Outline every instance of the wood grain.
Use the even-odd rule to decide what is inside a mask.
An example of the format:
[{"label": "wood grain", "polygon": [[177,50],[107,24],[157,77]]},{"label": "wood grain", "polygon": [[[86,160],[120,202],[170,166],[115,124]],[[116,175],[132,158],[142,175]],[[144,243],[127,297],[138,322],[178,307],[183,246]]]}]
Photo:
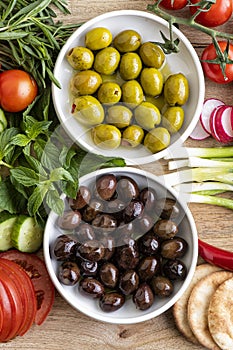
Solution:
[{"label": "wood grain", "polygon": [[[104,349],[113,350],[127,349],[138,350],[200,350],[204,347],[194,345],[186,341],[177,330],[170,310],[161,316],[146,322],[134,325],[114,325],[98,322],[72,309],[57,293],[53,308],[45,323],[40,326],[35,326],[23,337],[19,337],[5,344],[0,344],[0,349],[16,350],[20,349],[41,350],[93,350],[100,350]],[[207,241],[220,247],[233,250],[232,229],[233,220],[231,211],[226,209],[191,203],[190,208],[196,223],[199,236]],[[59,16],[63,22],[72,23],[82,22],[109,11],[124,9],[146,10],[147,4],[154,1],[124,0],[106,0],[102,1],[94,0],[90,1],[68,0],[71,16]],[[232,85],[218,85],[206,80],[206,97],[219,97],[227,103],[232,104]],[[206,45],[210,42],[210,38],[196,31],[182,25],[181,30],[191,41],[199,56]],[[166,162],[156,162],[142,166],[144,169],[156,174],[158,170],[166,172]],[[189,139],[185,145],[194,146],[216,145],[212,139],[207,142],[197,143]],[[229,30],[232,26],[233,20],[220,29]],[[187,11],[177,13],[184,16],[188,15]]]}]

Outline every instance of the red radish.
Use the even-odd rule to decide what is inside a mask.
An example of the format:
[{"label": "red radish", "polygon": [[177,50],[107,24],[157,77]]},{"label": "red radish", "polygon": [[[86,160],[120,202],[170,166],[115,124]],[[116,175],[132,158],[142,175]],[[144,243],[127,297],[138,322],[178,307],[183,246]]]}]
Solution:
[{"label": "red radish", "polygon": [[216,98],[210,98],[205,100],[203,106],[202,111],[200,117],[200,121],[205,131],[211,135],[210,121],[210,117],[212,112],[217,106],[224,105],[224,102]]},{"label": "red radish", "polygon": [[217,141],[221,142],[221,141],[218,135],[216,128],[216,122],[215,122],[218,111],[222,109],[222,108],[226,106],[217,106],[212,112],[210,116],[210,124],[211,136],[217,140]]},{"label": "red radish", "polygon": [[219,139],[220,139],[220,142],[225,143],[233,142],[233,131],[232,127],[231,122],[233,107],[229,106],[225,106],[225,107],[219,109],[216,114],[215,121],[215,129]]},{"label": "red radish", "polygon": [[202,125],[200,121],[200,119],[199,119],[194,129],[190,135],[190,139],[191,138],[195,140],[203,140],[209,137],[210,135],[210,134],[206,132]]}]

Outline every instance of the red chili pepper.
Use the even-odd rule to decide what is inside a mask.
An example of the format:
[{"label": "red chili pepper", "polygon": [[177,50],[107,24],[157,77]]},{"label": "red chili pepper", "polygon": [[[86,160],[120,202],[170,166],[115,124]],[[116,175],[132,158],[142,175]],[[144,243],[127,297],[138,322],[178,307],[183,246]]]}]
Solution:
[{"label": "red chili pepper", "polygon": [[233,252],[218,248],[207,243],[202,241],[203,240],[198,239],[199,255],[206,261],[210,263],[220,267],[227,270],[232,270],[233,272]]}]

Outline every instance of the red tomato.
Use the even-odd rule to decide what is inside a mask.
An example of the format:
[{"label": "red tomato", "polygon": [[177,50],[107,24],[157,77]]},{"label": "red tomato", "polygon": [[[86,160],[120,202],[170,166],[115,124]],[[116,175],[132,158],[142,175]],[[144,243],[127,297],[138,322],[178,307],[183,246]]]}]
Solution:
[{"label": "red tomato", "polygon": [[[216,0],[216,3],[212,5],[210,9],[208,11],[200,13],[196,18],[195,21],[207,27],[215,27],[221,25],[229,20],[232,14],[233,8],[232,0]],[[197,11],[198,7],[199,6],[189,6],[191,14],[193,14]],[[191,0],[192,5],[193,4],[197,3],[201,0]]]},{"label": "red tomato", "polygon": [[[225,80],[219,64],[205,62],[205,60],[214,60],[217,56],[215,48],[213,43],[211,44],[205,48],[201,56],[202,65],[204,73],[208,78],[215,82],[223,84],[230,83],[233,79],[233,64],[226,64],[225,70],[226,78]],[[229,43],[229,51],[228,56],[232,61],[233,59],[233,45]],[[226,49],[227,43],[224,41],[219,41],[218,43],[220,47],[222,52]]]},{"label": "red tomato", "polygon": [[8,70],[0,73],[0,104],[3,110],[10,112],[18,112],[22,111],[26,108],[31,104],[37,95],[38,89],[36,82],[27,72],[21,70],[14,69]]},{"label": "red tomato", "polygon": [[3,321],[0,334],[0,342],[5,341],[6,341],[8,336],[12,329],[12,309],[11,304],[9,299],[8,294],[3,283],[0,280],[0,297],[1,295],[0,302],[0,306],[3,318]]},{"label": "red tomato", "polygon": [[168,10],[178,10],[183,8],[187,5],[188,1],[186,0],[164,0],[160,2],[161,7],[162,7]]},{"label": "red tomato", "polygon": [[18,289],[19,289],[22,303],[24,312],[24,315],[21,327],[18,332],[19,335],[24,335],[30,328],[34,322],[37,309],[37,303],[33,285],[32,284],[31,280],[25,271],[19,265],[12,261],[6,259],[0,258],[0,268],[3,267],[8,273],[11,278],[16,281]]},{"label": "red tomato", "polygon": [[49,275],[46,268],[45,263],[37,255],[28,253],[23,253],[19,251],[15,250],[10,250],[0,254],[0,257],[11,260],[15,262],[21,266],[27,273],[31,279],[35,292],[37,300],[37,310],[35,318],[35,322],[38,326],[43,323],[50,311],[54,302],[55,290]]}]

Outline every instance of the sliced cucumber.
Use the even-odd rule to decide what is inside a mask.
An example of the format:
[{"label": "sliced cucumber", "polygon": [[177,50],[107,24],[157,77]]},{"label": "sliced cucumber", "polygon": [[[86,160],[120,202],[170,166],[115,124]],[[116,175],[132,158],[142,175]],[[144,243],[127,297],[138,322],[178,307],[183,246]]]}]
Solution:
[{"label": "sliced cucumber", "polygon": [[7,126],[7,119],[6,119],[4,111],[0,108],[0,132],[2,132]]},{"label": "sliced cucumber", "polygon": [[11,239],[11,237],[14,225],[17,218],[17,216],[9,213],[7,211],[4,211],[0,212],[0,251],[5,251],[13,247]]},{"label": "sliced cucumber", "polygon": [[14,247],[23,252],[26,252],[31,253],[36,251],[41,247],[43,239],[43,229],[37,225],[37,224],[34,218],[24,215],[19,215],[16,220],[13,229],[11,237],[11,239],[13,246]]}]

